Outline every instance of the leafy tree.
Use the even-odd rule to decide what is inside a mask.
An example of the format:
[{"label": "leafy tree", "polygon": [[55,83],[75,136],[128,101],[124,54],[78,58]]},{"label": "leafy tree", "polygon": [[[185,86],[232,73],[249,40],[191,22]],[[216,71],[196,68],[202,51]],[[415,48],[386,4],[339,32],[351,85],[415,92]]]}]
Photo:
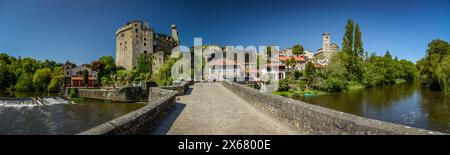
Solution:
[{"label": "leafy tree", "polygon": [[306,64],[304,73],[306,78],[307,78],[308,84],[312,84],[313,81],[316,75],[316,69],[314,65],[310,60],[307,64]]},{"label": "leafy tree", "polygon": [[349,19],[346,24],[344,36],[342,44],[342,51],[346,52],[349,55],[351,55],[353,50],[354,38],[353,31],[354,33],[354,25],[353,20]]},{"label": "leafy tree", "polygon": [[19,78],[17,83],[15,84],[14,89],[20,91],[32,91],[33,89],[33,75],[32,75],[28,73],[22,73]]},{"label": "leafy tree", "polygon": [[356,81],[360,82],[362,78],[363,74],[363,64],[364,66],[363,59],[363,50],[361,37],[361,33],[358,25],[356,26],[357,30],[355,30],[354,22],[350,19],[349,19],[345,28],[345,31],[342,46],[342,51],[346,53],[347,56],[345,61],[345,65],[347,69],[347,76],[348,80],[352,81]]},{"label": "leafy tree", "polygon": [[354,48],[355,54],[359,55],[357,56],[360,57],[364,57],[364,52],[362,40],[362,35],[358,24],[356,24],[355,29],[354,44]]},{"label": "leafy tree", "polygon": [[[0,64],[0,89],[5,89],[11,86],[11,79],[12,81],[11,71],[8,66],[7,63],[2,60],[0,60],[1,61]],[[3,59],[2,57],[1,59]]]},{"label": "leafy tree", "polygon": [[170,57],[162,66],[158,72],[154,74],[153,75],[153,80],[158,84],[156,85],[163,86],[172,85],[173,79],[171,75],[171,69],[174,64],[181,58],[179,57]]},{"label": "leafy tree", "polygon": [[442,40],[436,39],[438,40],[434,40],[428,44],[427,54],[425,58],[423,58],[417,62],[417,67],[420,73],[420,82],[422,86],[428,87],[434,90],[441,90],[445,93],[449,93],[449,88],[448,90],[449,82],[447,79],[449,74],[447,74],[448,57],[450,54],[450,46],[448,42]]},{"label": "leafy tree", "polygon": [[147,54],[141,53],[143,54],[140,54],[137,60],[137,62],[138,64],[136,69],[138,73],[147,73],[151,74],[152,72],[152,59],[153,59],[151,54]]},{"label": "leafy tree", "polygon": [[300,55],[304,54],[304,49],[302,45],[298,44],[296,45],[294,45],[292,49],[292,53],[295,55]]},{"label": "leafy tree", "polygon": [[89,73],[87,69],[86,68],[83,72],[83,84],[87,87],[88,87],[89,77]]},{"label": "leafy tree", "polygon": [[290,71],[290,69],[294,68],[295,67],[297,63],[295,59],[296,58],[291,58],[287,60],[286,59],[285,65],[288,66],[289,70],[288,71]]},{"label": "leafy tree", "polygon": [[45,68],[41,69],[38,69],[34,75],[33,76],[33,85],[35,89],[40,91],[45,90],[46,90],[51,80],[52,72],[50,68]]},{"label": "leafy tree", "polygon": [[63,84],[64,76],[62,75],[57,75],[59,76],[54,76],[50,82],[50,83],[47,88],[48,92],[52,92],[54,93],[59,92],[61,87]]}]

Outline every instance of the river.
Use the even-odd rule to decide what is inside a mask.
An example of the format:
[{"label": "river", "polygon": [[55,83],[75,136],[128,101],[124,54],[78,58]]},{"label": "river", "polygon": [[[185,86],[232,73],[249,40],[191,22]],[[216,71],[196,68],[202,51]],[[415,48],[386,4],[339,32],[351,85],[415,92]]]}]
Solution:
[{"label": "river", "polygon": [[[0,135],[18,134],[21,135],[31,135],[76,134],[80,132],[91,128],[130,112],[142,107],[146,104],[140,103],[117,103],[100,100],[84,99],[71,104],[38,105],[34,106],[5,106],[0,105]],[[50,96],[54,96],[57,94],[37,93],[17,93],[19,92],[7,93],[0,93],[0,97],[27,97]]]},{"label": "river", "polygon": [[368,89],[364,89],[339,93],[333,93],[322,95],[307,97],[300,97],[296,99],[309,103],[364,117],[374,119],[400,124],[414,127],[432,130],[450,133],[450,96],[443,95],[441,92],[431,91],[427,89],[416,86],[416,84],[408,83],[399,84],[383,86]]}]

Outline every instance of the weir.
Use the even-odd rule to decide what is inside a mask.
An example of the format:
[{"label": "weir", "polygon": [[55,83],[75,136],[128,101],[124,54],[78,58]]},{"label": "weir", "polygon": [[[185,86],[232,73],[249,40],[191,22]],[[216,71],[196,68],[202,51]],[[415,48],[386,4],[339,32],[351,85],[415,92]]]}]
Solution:
[{"label": "weir", "polygon": [[72,102],[63,98],[64,97],[54,96],[46,96],[44,97],[38,97],[18,98],[13,98],[1,97],[0,100],[0,106],[41,106],[46,105],[65,104],[72,104]]}]

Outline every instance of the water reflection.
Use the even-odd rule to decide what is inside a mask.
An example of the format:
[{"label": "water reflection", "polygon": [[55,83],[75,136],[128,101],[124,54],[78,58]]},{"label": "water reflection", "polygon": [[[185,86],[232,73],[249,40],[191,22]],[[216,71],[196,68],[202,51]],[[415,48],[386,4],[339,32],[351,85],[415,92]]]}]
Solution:
[{"label": "water reflection", "polygon": [[450,112],[449,107],[450,103],[449,96],[446,96],[441,93],[419,88],[419,87],[411,83],[404,83],[406,84],[401,84],[378,87],[364,90],[346,92],[344,93],[335,93],[318,96],[308,97],[300,97],[296,99],[309,103],[314,104],[361,116],[410,126],[445,132],[450,132]]}]

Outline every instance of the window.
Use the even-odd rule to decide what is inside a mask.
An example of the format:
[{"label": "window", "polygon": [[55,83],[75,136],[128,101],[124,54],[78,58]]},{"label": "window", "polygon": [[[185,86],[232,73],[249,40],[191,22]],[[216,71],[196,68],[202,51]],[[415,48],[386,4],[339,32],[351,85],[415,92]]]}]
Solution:
[{"label": "window", "polygon": [[146,46],[146,43],[144,43],[144,46]]},{"label": "window", "polygon": [[137,24],[135,24],[135,27],[137,27]]},{"label": "window", "polygon": [[248,64],[249,62],[249,57],[250,59],[249,54],[250,53],[245,53],[245,63]]},{"label": "window", "polygon": [[144,51],[144,54],[147,54],[147,51]]},{"label": "window", "polygon": [[145,41],[148,39],[144,38],[144,42]]},{"label": "window", "polygon": [[138,31],[138,29],[135,29],[136,34]]}]

